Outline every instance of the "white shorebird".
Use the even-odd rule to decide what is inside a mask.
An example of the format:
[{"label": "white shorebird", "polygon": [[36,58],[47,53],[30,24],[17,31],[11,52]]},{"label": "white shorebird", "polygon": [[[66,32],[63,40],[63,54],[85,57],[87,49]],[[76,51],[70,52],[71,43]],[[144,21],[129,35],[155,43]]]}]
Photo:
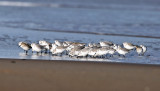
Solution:
[{"label": "white shorebird", "polygon": [[67,41],[62,42],[68,45],[68,46],[72,44],[73,43],[75,42]]},{"label": "white shorebird", "polygon": [[83,43],[74,43],[76,42],[73,43],[66,48],[66,49],[68,52],[72,50],[74,48],[79,48],[83,49],[85,46],[85,44]]},{"label": "white shorebird", "polygon": [[65,42],[63,42],[63,46],[66,47],[67,47],[69,46],[70,45]]},{"label": "white shorebird", "polygon": [[29,50],[31,49],[31,45],[28,43],[24,42],[20,42],[18,43],[19,47],[21,47],[26,53],[27,55],[28,51]]},{"label": "white shorebird", "polygon": [[88,47],[92,48],[95,47],[99,47],[100,49],[101,45],[98,43],[90,43],[89,42]]},{"label": "white shorebird", "polygon": [[100,48],[102,46],[98,43],[93,43],[93,46],[96,47]]},{"label": "white shorebird", "polygon": [[74,47],[76,48],[72,48],[71,51],[69,51],[68,55],[71,57],[75,56],[79,57],[78,56],[82,48],[78,47]]},{"label": "white shorebird", "polygon": [[65,51],[66,47],[62,46],[57,46],[53,52],[51,53],[54,55],[60,54],[61,56]]},{"label": "white shorebird", "polygon": [[55,44],[58,46],[63,46],[63,42],[61,42],[57,40],[55,40]]},{"label": "white shorebird", "polygon": [[121,46],[114,44],[111,42],[105,41],[98,43],[89,43],[87,47],[85,43],[74,42],[68,41],[61,42],[57,40],[56,39],[54,44],[52,44],[46,41],[40,39],[39,44],[33,43],[31,45],[25,42],[19,42],[18,44],[26,53],[27,55],[28,49],[29,51],[32,47],[32,54],[34,50],[35,52],[39,53],[40,51],[41,53],[46,50],[50,50],[50,53],[51,51],[53,55],[56,55],[66,53],[66,55],[80,57],[87,57],[89,55],[91,57],[102,57],[107,56],[108,53],[111,56],[113,56],[114,53],[117,52],[120,54],[118,55],[123,55],[125,57],[126,54],[129,53],[130,50],[135,49],[136,49],[136,52],[140,55],[145,55],[143,54],[147,51],[147,47],[143,45],[137,46],[133,44],[126,42],[123,43],[124,48],[121,47]]},{"label": "white shorebird", "polygon": [[81,49],[78,55],[78,57],[87,57],[88,54],[91,48],[90,47],[86,47],[82,49]]},{"label": "white shorebird", "polygon": [[79,44],[81,45],[78,44],[74,44],[74,43],[70,45],[66,48],[67,53],[68,52],[70,51],[74,48],[80,48],[82,49],[86,46],[84,45]]},{"label": "white shorebird", "polygon": [[125,57],[126,54],[129,53],[129,50],[125,48],[121,48],[119,45],[116,47],[113,48],[116,49],[117,52]]},{"label": "white shorebird", "polygon": [[126,42],[123,43],[124,48],[129,49],[127,50],[131,50],[135,48],[136,46],[130,43]]},{"label": "white shorebird", "polygon": [[95,46],[91,43],[89,43],[88,46],[89,47],[91,48]]},{"label": "white shorebird", "polygon": [[108,53],[109,54],[111,55],[109,56],[113,56],[113,54],[117,51],[115,49],[111,48],[109,48]]},{"label": "white shorebird", "polygon": [[39,45],[43,46],[46,50],[46,52],[50,50],[51,48],[51,43],[48,42],[43,40],[40,40],[39,43]]},{"label": "white shorebird", "polygon": [[75,47],[71,45],[67,47],[66,50],[68,52],[70,51]]},{"label": "white shorebird", "polygon": [[100,41],[99,44],[100,42],[100,46],[104,47],[108,47],[113,45],[113,43],[108,41],[102,41],[104,42]]},{"label": "white shorebird", "polygon": [[84,43],[75,42],[70,45],[75,46],[81,46],[83,47],[87,44]]},{"label": "white shorebird", "polygon": [[57,45],[53,43],[52,45],[51,43],[51,47],[50,52],[52,52],[56,49]]},{"label": "white shorebird", "polygon": [[37,52],[37,55],[40,51],[41,53],[46,49],[44,47],[38,44],[34,43],[31,44],[32,50],[32,54],[34,51]]},{"label": "white shorebird", "polygon": [[147,51],[147,47],[143,45],[140,45],[141,48],[142,46],[143,51],[142,55],[145,55],[143,54]]},{"label": "white shorebird", "polygon": [[107,48],[98,48],[96,53],[95,56],[99,57],[103,57],[107,55],[109,51],[109,49]]},{"label": "white shorebird", "polygon": [[136,52],[137,52],[139,56],[143,53],[143,50],[141,46],[136,46]]},{"label": "white shorebird", "polygon": [[88,54],[89,56],[94,57],[95,57],[97,52],[99,48],[95,47],[94,47],[92,48],[91,48]]},{"label": "white shorebird", "polygon": [[53,55],[58,55],[58,54],[62,55],[65,51],[67,47],[61,46],[57,46],[56,44],[52,44],[52,46],[50,50],[51,51]]}]

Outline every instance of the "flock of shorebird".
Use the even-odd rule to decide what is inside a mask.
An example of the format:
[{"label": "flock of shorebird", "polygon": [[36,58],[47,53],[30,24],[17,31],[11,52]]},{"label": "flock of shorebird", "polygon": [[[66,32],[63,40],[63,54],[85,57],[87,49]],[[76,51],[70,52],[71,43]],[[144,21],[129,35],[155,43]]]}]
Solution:
[{"label": "flock of shorebird", "polygon": [[76,42],[66,41],[63,42],[56,40],[52,43],[42,40],[40,40],[39,43],[31,43],[31,44],[24,42],[20,42],[18,43],[19,47],[20,47],[25,51],[26,55],[31,48],[33,54],[33,52],[41,53],[42,55],[43,51],[45,53],[52,53],[52,55],[62,56],[63,55],[69,55],[69,57],[106,57],[108,54],[110,57],[113,56],[116,52],[119,56],[123,55],[121,56],[125,57],[125,55],[131,51],[135,51],[137,52],[139,56],[144,54],[147,50],[147,47],[143,45],[136,45],[126,42],[123,43],[122,46],[113,43],[108,41],[102,41],[98,43],[88,43],[90,44]]}]

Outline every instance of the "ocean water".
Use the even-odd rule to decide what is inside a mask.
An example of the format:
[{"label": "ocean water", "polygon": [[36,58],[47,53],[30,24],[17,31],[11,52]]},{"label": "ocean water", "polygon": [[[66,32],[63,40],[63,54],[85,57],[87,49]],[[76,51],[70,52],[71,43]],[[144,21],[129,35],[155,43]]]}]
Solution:
[{"label": "ocean water", "polygon": [[[154,64],[160,64],[160,59],[159,55],[160,51],[160,11],[160,1],[156,0],[94,0],[48,0],[8,0],[6,1],[0,1],[0,54],[0,58],[36,59],[57,60],[70,60],[89,61],[124,62],[131,63]],[[128,54],[126,58],[120,58],[116,56],[112,58],[105,59],[85,58],[80,59],[74,58],[70,58],[67,56],[58,57],[54,57],[50,55],[36,55],[29,53],[29,55],[25,55],[21,49],[17,45],[18,41],[36,42],[39,40],[46,40],[52,42],[54,42],[55,39],[63,41],[65,40],[72,41],[89,43],[89,42],[110,41],[115,42],[113,43],[121,44],[126,41],[135,44],[142,44],[147,46],[148,50],[145,56],[137,56],[135,52]]]}]

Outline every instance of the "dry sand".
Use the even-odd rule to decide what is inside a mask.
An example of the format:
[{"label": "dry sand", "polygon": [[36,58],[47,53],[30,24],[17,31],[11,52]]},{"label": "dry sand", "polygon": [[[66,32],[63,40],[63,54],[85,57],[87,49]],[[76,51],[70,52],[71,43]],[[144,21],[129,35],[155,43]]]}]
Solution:
[{"label": "dry sand", "polygon": [[0,91],[160,91],[159,85],[160,83],[160,66],[154,65],[131,64],[113,63],[89,62],[80,62],[74,61],[76,62],[62,61],[57,61],[35,60],[28,60],[6,59],[0,59]]}]

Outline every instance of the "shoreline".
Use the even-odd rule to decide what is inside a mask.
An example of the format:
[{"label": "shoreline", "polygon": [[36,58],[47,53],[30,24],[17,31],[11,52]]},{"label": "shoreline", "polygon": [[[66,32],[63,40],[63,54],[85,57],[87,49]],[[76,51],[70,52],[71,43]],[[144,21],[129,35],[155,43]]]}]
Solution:
[{"label": "shoreline", "polygon": [[[19,58],[20,59],[12,58],[0,58],[0,63],[3,62],[12,62],[10,63],[14,62],[12,63],[24,61],[40,62],[55,62],[70,63],[74,63],[78,64],[79,63],[94,64],[99,64],[114,65],[123,65],[138,66],[149,66],[150,67],[155,66],[160,67],[160,64],[153,64],[139,63],[134,63],[122,62],[118,62],[104,61],[97,61],[93,60],[92,62],[92,60],[88,61],[76,60],[72,59],[74,60],[58,60],[50,59],[52,60],[42,59],[25,59],[21,58],[23,59]],[[13,59],[14,61],[15,62],[12,61]]]},{"label": "shoreline", "polygon": [[160,81],[159,77],[160,73],[160,66],[156,65],[145,64],[141,64],[121,63],[98,62],[66,61],[62,61],[58,60],[52,61],[48,60],[44,60],[12,59],[0,59],[0,90],[5,91],[11,91],[9,90],[18,91],[37,91],[35,90],[44,91],[58,90],[63,91],[95,91],[99,90],[102,91],[107,90],[112,91],[110,90],[119,91],[152,91],[159,91],[159,87]]}]

